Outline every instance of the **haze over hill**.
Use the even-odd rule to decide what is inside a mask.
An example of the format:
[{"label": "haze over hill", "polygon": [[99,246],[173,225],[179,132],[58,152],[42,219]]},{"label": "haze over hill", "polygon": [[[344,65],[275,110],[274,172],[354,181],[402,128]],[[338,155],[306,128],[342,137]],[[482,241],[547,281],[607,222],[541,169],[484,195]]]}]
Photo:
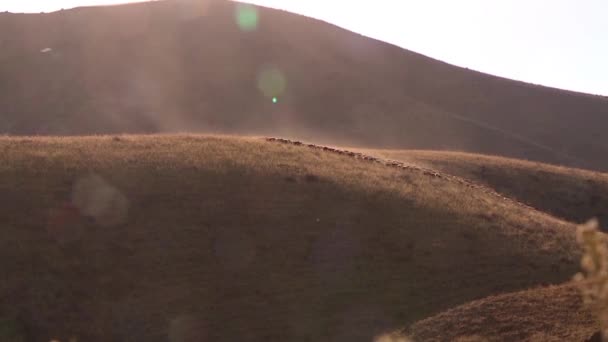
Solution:
[{"label": "haze over hill", "polygon": [[[84,134],[126,132],[132,133],[185,131],[283,135],[341,144],[428,149],[452,149],[488,153],[604,170],[608,169],[608,139],[604,133],[608,115],[608,98],[540,87],[490,76],[449,65],[400,48],[364,37],[316,20],[275,10],[258,8],[256,17],[243,5],[217,0],[177,0],[98,8],[83,8],[46,14],[0,14],[0,101],[3,111],[0,133],[17,134]],[[258,19],[239,27],[234,19],[237,10],[248,20]]]},{"label": "haze over hill", "polygon": [[[5,273],[0,286],[0,341],[368,341],[383,333],[406,333],[420,342],[478,336],[494,340],[579,340],[596,332],[598,324],[569,283],[585,250],[577,242],[574,223],[597,215],[607,228],[608,174],[520,160],[440,150],[458,150],[608,170],[608,139],[603,131],[608,123],[608,98],[536,86],[463,69],[302,16],[220,0],[171,0],[111,7],[80,8],[47,14],[0,14],[0,233],[0,266]],[[233,133],[238,136],[187,134],[138,134],[184,132]],[[332,147],[348,145],[367,154]],[[264,139],[245,135],[272,135]],[[304,143],[280,136],[312,141]]]}]

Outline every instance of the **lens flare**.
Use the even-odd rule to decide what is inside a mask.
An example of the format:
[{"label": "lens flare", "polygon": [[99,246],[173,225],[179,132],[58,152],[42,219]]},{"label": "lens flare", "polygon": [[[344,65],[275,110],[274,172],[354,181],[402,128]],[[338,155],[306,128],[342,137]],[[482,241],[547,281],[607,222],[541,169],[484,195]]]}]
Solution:
[{"label": "lens flare", "polygon": [[101,226],[108,227],[119,225],[126,221],[129,206],[128,199],[115,187],[98,175],[92,174],[78,180],[74,186],[72,193],[72,205],[79,210],[82,215],[92,218]]},{"label": "lens flare", "polygon": [[283,73],[278,69],[274,67],[265,68],[260,71],[258,75],[257,82],[258,89],[262,92],[265,97],[272,99],[273,103],[278,102],[278,96],[282,95],[287,85],[287,81]]},{"label": "lens flare", "polygon": [[249,31],[253,31],[257,28],[259,19],[258,14],[257,8],[255,6],[247,4],[239,4],[236,6],[235,17],[236,21],[241,30],[249,32]]}]

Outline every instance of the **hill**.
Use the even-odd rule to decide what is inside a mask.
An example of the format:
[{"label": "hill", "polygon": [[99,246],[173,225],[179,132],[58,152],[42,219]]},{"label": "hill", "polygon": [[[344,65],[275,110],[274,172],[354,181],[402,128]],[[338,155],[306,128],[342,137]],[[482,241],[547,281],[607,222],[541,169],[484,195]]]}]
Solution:
[{"label": "hill", "polygon": [[460,338],[462,342],[469,341],[529,341],[533,342],[566,341],[585,341],[599,330],[599,326],[590,312],[583,305],[580,293],[575,287],[569,284],[564,285],[533,289],[525,291],[497,296],[493,296],[462,305],[416,323],[408,329],[409,334],[416,341],[456,341]]},{"label": "hill", "polygon": [[364,37],[316,20],[280,11],[217,0],[175,0],[106,7],[79,8],[46,14],[0,14],[0,105],[3,109],[0,134],[46,134],[74,135],[103,133],[200,132],[280,135],[342,145],[422,149],[459,150],[528,159],[608,171],[608,140],[604,131],[608,115],[608,98],[552,89],[499,78],[446,64],[400,48]]},{"label": "hill", "polygon": [[571,222],[582,223],[594,217],[598,218],[604,227],[608,227],[608,174],[578,169],[554,166],[541,163],[491,156],[458,152],[427,151],[379,150],[370,151],[366,152],[380,157],[399,160],[404,162],[466,179],[474,183],[486,186],[504,195],[557,217],[565,219]]},{"label": "hill", "polygon": [[374,335],[391,331],[452,307],[492,295],[567,281],[578,268],[579,253],[571,224],[483,191],[415,169],[395,168],[358,156],[294,144],[284,144],[260,139],[213,136],[124,136],[110,137],[0,137],[0,219],[3,238],[0,242],[0,263],[5,275],[0,286],[0,332],[25,336],[30,340],[68,339],[71,335],[83,341],[133,340],[138,341],[195,340],[228,341],[311,340],[338,341],[371,339]]}]

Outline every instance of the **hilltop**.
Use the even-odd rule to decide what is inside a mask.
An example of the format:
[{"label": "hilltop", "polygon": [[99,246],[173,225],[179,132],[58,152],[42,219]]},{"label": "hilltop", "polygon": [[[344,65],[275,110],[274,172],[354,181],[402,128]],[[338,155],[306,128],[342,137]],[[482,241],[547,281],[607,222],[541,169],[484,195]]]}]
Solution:
[{"label": "hilltop", "polygon": [[219,136],[173,135],[145,136],[123,135],[91,137],[0,137],[0,213],[3,234],[0,250],[5,277],[0,287],[2,332],[9,330],[33,340],[67,339],[72,335],[83,341],[131,340],[182,341],[187,334],[196,340],[232,341],[307,340],[371,340],[375,335],[395,330],[448,309],[484,297],[567,281],[577,271],[580,254],[574,238],[574,225],[498,196],[419,169],[393,167],[363,156],[262,139]]},{"label": "hilltop", "polygon": [[571,284],[532,289],[525,291],[497,296],[493,296],[462,305],[416,323],[405,331],[417,341],[460,341],[464,342],[503,341],[529,341],[534,342],[585,341],[599,329],[599,324],[589,310],[583,304],[579,290]]},{"label": "hilltop", "polygon": [[[89,7],[44,14],[0,14],[0,105],[3,109],[0,134],[75,135],[109,133],[199,132],[278,135],[341,145],[419,149],[458,150],[527,159],[608,171],[608,141],[603,128],[607,126],[608,98],[542,87],[504,79],[449,65],[406,50],[353,33],[320,21],[281,11],[218,0],[175,0],[106,7]],[[240,27],[235,19],[239,12],[244,18]]]},{"label": "hilltop", "polygon": [[458,152],[398,150],[363,150],[366,152],[380,157],[402,161],[407,165],[414,165],[461,178],[486,187],[515,200],[526,204],[557,217],[576,223],[582,223],[594,217],[598,218],[604,227],[608,226],[608,174],[579,169],[555,166],[541,163],[493,156]]}]

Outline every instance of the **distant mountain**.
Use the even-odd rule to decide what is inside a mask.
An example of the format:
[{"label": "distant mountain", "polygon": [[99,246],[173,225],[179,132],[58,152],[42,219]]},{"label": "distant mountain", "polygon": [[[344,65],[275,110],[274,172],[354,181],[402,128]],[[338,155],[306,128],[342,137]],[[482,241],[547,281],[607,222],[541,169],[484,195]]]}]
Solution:
[{"label": "distant mountain", "polygon": [[[282,135],[328,143],[376,147],[461,150],[521,158],[608,171],[608,98],[536,86],[492,76],[457,67],[305,17],[281,11],[257,7],[257,14],[245,5],[221,0],[175,0],[106,7],[79,8],[46,14],[0,14],[0,133],[71,135],[126,132],[133,133],[187,131]],[[237,18],[240,10],[242,15],[240,27]]]}]

